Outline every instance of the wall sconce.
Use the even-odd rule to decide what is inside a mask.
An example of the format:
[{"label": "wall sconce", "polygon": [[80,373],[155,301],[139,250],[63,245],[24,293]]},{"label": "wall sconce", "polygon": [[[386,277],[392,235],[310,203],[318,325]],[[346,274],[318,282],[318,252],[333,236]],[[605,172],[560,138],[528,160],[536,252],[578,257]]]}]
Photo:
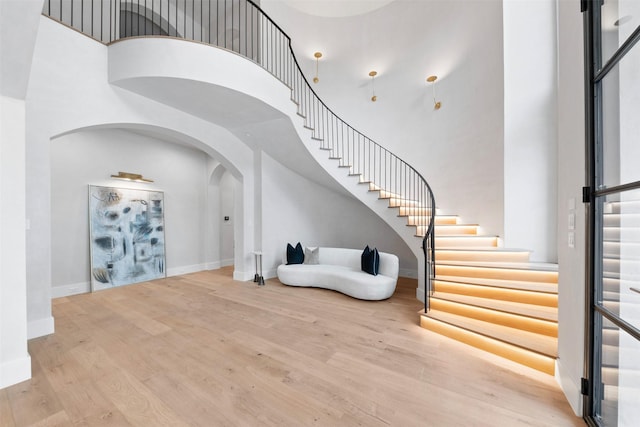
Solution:
[{"label": "wall sconce", "polygon": [[434,106],[434,109],[437,110],[441,108],[441,103],[440,101],[436,101],[435,88],[435,83],[437,79],[437,76],[434,75],[430,76],[426,79],[427,82],[432,84],[432,90]]},{"label": "wall sconce", "polygon": [[313,82],[317,84],[319,82],[318,73],[318,66],[319,60],[322,56],[322,53],[320,52],[316,52],[315,51],[314,56],[316,59],[316,74],[314,78],[313,77]]},{"label": "wall sconce", "polygon": [[135,174],[126,172],[118,172],[118,175],[111,175],[112,178],[135,182],[150,183],[154,182],[155,181],[149,179],[143,178],[143,176],[139,174]]},{"label": "wall sconce", "polygon": [[375,71],[370,71],[369,74],[370,78],[371,76],[372,94],[371,101],[374,102],[378,101],[377,100],[377,96],[375,94],[375,85],[374,83],[375,77],[377,74],[377,72]]}]

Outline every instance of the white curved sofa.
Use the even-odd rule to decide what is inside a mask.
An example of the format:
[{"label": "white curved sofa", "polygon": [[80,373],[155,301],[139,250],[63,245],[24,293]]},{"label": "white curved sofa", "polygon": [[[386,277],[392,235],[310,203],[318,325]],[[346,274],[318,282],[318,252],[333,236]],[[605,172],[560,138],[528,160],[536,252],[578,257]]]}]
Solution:
[{"label": "white curved sofa", "polygon": [[380,252],[379,274],[375,276],[361,270],[361,260],[362,250],[357,249],[331,248],[319,247],[319,264],[280,264],[277,269],[277,276],[281,283],[291,286],[312,287],[331,289],[356,298],[366,300],[381,300],[389,298],[395,291],[399,270],[399,261],[396,255]]}]

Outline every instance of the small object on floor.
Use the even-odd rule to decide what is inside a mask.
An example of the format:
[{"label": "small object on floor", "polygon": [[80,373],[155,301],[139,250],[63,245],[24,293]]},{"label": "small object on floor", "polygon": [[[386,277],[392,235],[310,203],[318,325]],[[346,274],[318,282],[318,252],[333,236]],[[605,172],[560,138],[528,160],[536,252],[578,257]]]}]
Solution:
[{"label": "small object on floor", "polygon": [[265,282],[262,273],[262,252],[258,251],[254,251],[255,261],[255,270],[256,272],[254,276],[254,282],[257,282],[258,286],[264,286]]}]

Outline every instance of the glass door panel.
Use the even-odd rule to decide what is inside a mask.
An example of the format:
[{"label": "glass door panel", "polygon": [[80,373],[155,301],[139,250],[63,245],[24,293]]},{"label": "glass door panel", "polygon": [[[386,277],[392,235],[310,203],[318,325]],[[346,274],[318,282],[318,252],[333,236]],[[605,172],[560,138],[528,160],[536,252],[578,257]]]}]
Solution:
[{"label": "glass door panel", "polygon": [[601,382],[598,399],[599,413],[598,422],[604,426],[636,426],[640,417],[640,342],[620,328],[606,320],[599,322],[602,326],[601,333],[602,339],[600,348],[601,358],[600,374]]},{"label": "glass door panel", "polygon": [[640,24],[640,2],[637,0],[605,0],[602,9],[602,15],[600,29],[602,41],[602,64],[605,64]]},{"label": "glass door panel", "polygon": [[589,241],[592,246],[589,258],[591,303],[588,322],[590,329],[590,349],[589,390],[585,416],[589,422],[599,426],[612,427],[640,426],[640,42],[640,0],[592,0],[587,2],[587,15],[585,31],[587,47],[586,75],[589,76],[587,103],[588,152],[592,154],[589,164],[587,180],[591,189]]},{"label": "glass door panel", "polygon": [[605,196],[602,211],[602,239],[601,244],[602,262],[601,287],[595,300],[597,305],[601,306],[623,321],[640,331],[640,189]]},{"label": "glass door panel", "polygon": [[600,189],[640,180],[640,48],[631,50],[621,61],[610,70],[602,80],[602,155],[603,173]]}]

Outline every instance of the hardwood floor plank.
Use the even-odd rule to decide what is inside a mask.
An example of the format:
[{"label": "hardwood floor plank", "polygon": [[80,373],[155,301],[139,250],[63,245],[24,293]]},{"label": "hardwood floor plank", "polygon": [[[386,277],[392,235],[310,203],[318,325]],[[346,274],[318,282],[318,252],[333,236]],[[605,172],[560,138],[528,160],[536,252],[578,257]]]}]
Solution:
[{"label": "hardwood floor plank", "polygon": [[60,411],[40,421],[30,425],[30,427],[62,427],[70,425],[70,421],[65,411]]},{"label": "hardwood floor plank", "polygon": [[32,356],[32,379],[28,381],[22,382],[6,389],[15,424],[18,426],[27,426],[45,419],[63,410],[56,393],[49,383],[39,363]]},{"label": "hardwood floor plank", "polygon": [[574,416],[553,378],[508,362],[420,328],[417,321],[421,303],[415,299],[415,280],[401,279],[393,297],[384,301],[361,301],[324,289],[288,287],[271,278],[263,288],[252,282],[233,282],[231,267],[53,300],[56,334],[30,341],[29,348],[34,367],[32,380],[0,391],[0,425],[8,427],[38,425],[111,426],[374,426],[438,426],[461,425],[488,426],[583,426],[582,420]]},{"label": "hardwood floor plank", "polygon": [[15,427],[16,425],[13,417],[12,408],[8,398],[7,391],[3,389],[4,390],[0,390],[0,426],[7,427]]}]

